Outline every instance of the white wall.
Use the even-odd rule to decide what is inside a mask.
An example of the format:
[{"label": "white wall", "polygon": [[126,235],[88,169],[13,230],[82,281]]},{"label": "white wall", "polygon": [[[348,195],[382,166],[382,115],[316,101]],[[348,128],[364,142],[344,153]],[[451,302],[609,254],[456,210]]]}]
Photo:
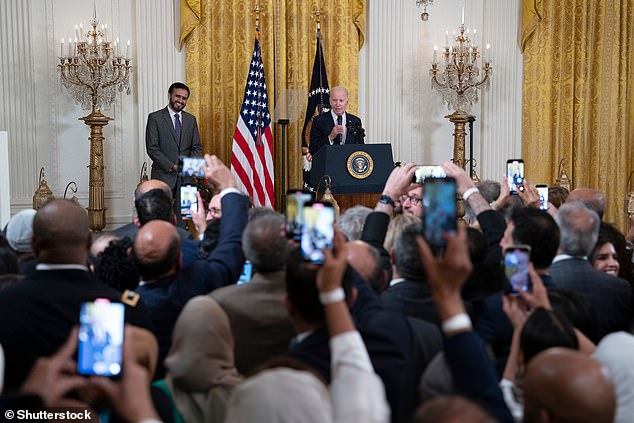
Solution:
[{"label": "white wall", "polygon": [[[443,44],[445,30],[458,26],[463,5],[468,26],[477,28],[483,43],[491,42],[494,71],[492,86],[472,112],[476,117],[474,151],[480,177],[501,179],[506,158],[520,155],[522,59],[517,46],[520,0],[441,0],[430,7],[430,21],[422,22],[414,0],[368,0],[366,44],[361,53],[359,88],[359,110],[370,142],[392,142],[395,160],[430,164],[451,158],[453,126],[443,117],[450,113],[430,87],[429,70],[434,45]],[[0,107],[0,131],[8,131],[11,214],[30,206],[40,167],[45,167],[47,180],[56,197],[61,197],[67,183],[73,180],[80,186],[78,196],[85,207],[88,202],[88,180],[89,128],[77,119],[89,113],[79,107],[61,86],[57,72],[60,38],[74,36],[74,25],[82,21],[86,27],[92,13],[92,2],[83,0],[1,0],[0,10],[0,87],[3,97]],[[167,88],[172,81],[185,80],[184,53],[177,50],[179,0],[96,0],[98,19],[122,40],[131,39],[134,70],[131,96],[119,95],[115,104],[105,114],[115,119],[104,130],[105,185],[108,229],[131,221],[133,213],[132,192],[138,181],[141,165],[145,160],[144,131],[147,114],[166,105]]]},{"label": "white wall", "polygon": [[[2,58],[0,82],[5,101],[0,103],[0,130],[8,130],[10,146],[11,212],[16,212],[31,205],[31,198],[36,188],[39,168],[45,167],[45,176],[56,197],[62,197],[66,184],[72,180],[77,182],[79,189],[77,196],[85,207],[88,203],[89,128],[77,119],[89,113],[78,106],[60,83],[56,67],[60,48],[60,39],[74,36],[74,26],[81,21],[86,29],[93,10],[93,2],[80,0],[3,0],[0,4],[0,54]],[[146,158],[144,147],[144,131],[147,114],[166,105],[168,84],[185,78],[184,54],[177,51],[178,0],[96,0],[97,17],[101,23],[107,23],[109,32],[124,41],[131,39],[134,70],[131,95],[120,94],[111,109],[103,112],[114,119],[104,129],[105,191],[108,229],[131,221],[133,212],[132,193],[138,181],[141,165]]]},{"label": "white wall", "polygon": [[481,96],[481,100],[470,112],[477,117],[474,126],[474,155],[477,166],[476,170],[482,179],[491,178],[498,180],[502,178],[506,159],[521,156],[521,106],[522,60],[518,46],[520,0],[439,0],[427,9],[431,17],[426,23],[420,20],[421,10],[416,7],[415,0],[388,1],[380,0],[368,0],[366,43],[361,52],[359,88],[359,111],[367,133],[367,142],[392,142],[395,161],[411,161],[421,164],[432,164],[451,159],[453,152],[453,126],[444,116],[452,113],[442,101],[440,95],[432,90],[429,73],[434,45],[444,46],[445,29],[451,32],[460,24],[461,8],[465,7],[465,25],[477,29],[479,45],[492,44],[493,74],[491,88]]}]

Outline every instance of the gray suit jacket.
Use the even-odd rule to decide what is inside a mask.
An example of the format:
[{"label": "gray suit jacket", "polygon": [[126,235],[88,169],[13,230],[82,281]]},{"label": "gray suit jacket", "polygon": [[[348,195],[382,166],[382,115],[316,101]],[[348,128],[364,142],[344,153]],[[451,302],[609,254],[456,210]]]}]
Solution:
[{"label": "gray suit jacket", "polygon": [[286,309],[284,305],[284,298],[286,293],[284,280],[285,271],[268,273],[255,273],[248,284],[226,286],[213,291],[210,296],[218,302],[229,318],[234,339],[235,349],[235,366],[241,374],[247,374],[255,367],[273,356],[286,354],[290,342],[295,333]]},{"label": "gray suit jacket", "polygon": [[177,172],[172,170],[172,166],[178,163],[178,156],[198,157],[202,156],[202,149],[196,120],[194,116],[184,111],[181,112],[182,118],[182,130],[180,142],[176,138],[174,126],[167,107],[148,115],[146,130],[146,145],[147,153],[153,161],[150,178],[164,181],[174,190],[177,180]]},{"label": "gray suit jacket", "polygon": [[631,289],[629,284],[624,280],[599,271],[593,268],[589,261],[581,258],[571,258],[558,261],[552,264],[549,270],[555,287],[574,291],[587,300],[593,309],[597,318],[602,336],[612,332],[629,329],[629,325],[631,313],[630,308]]}]

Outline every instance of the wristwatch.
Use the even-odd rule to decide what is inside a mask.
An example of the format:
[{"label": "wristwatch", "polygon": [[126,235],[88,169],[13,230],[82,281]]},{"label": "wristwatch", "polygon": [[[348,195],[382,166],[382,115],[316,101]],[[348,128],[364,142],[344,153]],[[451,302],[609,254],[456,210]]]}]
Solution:
[{"label": "wristwatch", "polygon": [[394,201],[390,196],[384,194],[382,195],[381,195],[378,201],[379,202],[384,204],[389,205],[393,207],[395,206],[395,202]]}]

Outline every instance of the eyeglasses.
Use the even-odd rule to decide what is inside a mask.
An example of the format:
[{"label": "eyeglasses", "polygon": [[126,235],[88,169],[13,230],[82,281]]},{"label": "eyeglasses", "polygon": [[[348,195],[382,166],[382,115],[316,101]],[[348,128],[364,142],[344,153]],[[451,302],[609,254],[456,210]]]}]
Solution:
[{"label": "eyeglasses", "polygon": [[213,216],[217,216],[221,215],[221,209],[219,208],[212,207],[208,209],[208,214],[212,215]]},{"label": "eyeglasses", "polygon": [[416,206],[421,203],[422,199],[422,198],[415,196],[407,195],[403,195],[401,198],[401,203],[405,203],[406,200],[409,200],[412,206]]}]

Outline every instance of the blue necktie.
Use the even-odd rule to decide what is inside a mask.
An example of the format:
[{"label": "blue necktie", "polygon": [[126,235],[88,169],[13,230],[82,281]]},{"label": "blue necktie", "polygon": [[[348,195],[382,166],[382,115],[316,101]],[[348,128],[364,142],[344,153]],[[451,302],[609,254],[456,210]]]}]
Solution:
[{"label": "blue necktie", "polygon": [[180,144],[182,129],[182,125],[180,120],[180,116],[179,114],[175,114],[174,116],[175,118],[175,130],[176,138],[179,144]]}]

